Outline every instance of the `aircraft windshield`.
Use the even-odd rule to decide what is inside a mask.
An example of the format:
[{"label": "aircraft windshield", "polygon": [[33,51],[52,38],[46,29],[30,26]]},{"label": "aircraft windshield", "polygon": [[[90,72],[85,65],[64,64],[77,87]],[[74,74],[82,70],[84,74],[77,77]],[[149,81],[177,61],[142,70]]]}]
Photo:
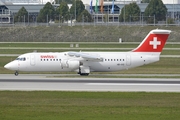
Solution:
[{"label": "aircraft windshield", "polygon": [[26,58],[24,57],[20,58],[19,56],[18,58],[15,59],[21,61],[26,61]]}]

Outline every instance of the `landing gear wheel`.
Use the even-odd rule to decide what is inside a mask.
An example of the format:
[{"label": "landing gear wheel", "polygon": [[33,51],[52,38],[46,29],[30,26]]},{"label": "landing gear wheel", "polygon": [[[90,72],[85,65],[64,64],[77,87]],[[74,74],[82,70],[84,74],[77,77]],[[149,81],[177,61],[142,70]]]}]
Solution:
[{"label": "landing gear wheel", "polygon": [[17,70],[14,74],[15,76],[19,76],[17,75],[19,74]]},{"label": "landing gear wheel", "polygon": [[88,76],[90,72],[90,68],[87,66],[80,66],[79,69],[78,75],[79,74],[82,76]]},{"label": "landing gear wheel", "polygon": [[81,76],[88,76],[90,74],[88,73],[80,73]]}]

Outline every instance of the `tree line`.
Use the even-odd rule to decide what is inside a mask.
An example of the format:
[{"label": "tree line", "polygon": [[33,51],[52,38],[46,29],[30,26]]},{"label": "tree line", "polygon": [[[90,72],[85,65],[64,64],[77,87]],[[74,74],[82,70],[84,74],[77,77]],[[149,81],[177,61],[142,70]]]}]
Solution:
[{"label": "tree line", "polygon": [[144,2],[149,2],[149,3],[144,12],[145,13],[142,13],[139,7],[136,3],[131,3],[127,5],[126,5],[122,8],[120,16],[120,20],[121,22],[126,21],[130,21],[134,22],[135,21],[139,21],[143,16],[143,20],[146,20],[147,23],[152,23],[156,22],[157,23],[159,21],[164,21],[166,20],[167,10],[166,6],[163,4],[162,0],[144,0]]},{"label": "tree line", "polygon": [[68,1],[64,2],[62,1],[59,7],[55,8],[50,2],[47,2],[43,8],[42,8],[37,16],[33,15],[28,15],[28,14],[27,10],[23,7],[21,8],[15,16],[14,19],[15,22],[27,22],[27,21],[31,22],[35,21],[36,18],[37,22],[44,22],[44,23],[51,20],[54,21],[59,20],[59,18],[62,22],[65,21],[75,19],[79,22],[83,21],[86,22],[92,22],[92,18],[90,13],[86,10],[84,5],[82,1],[80,0],[75,0],[77,1],[73,1],[72,4],[71,8],[69,9],[67,2]]},{"label": "tree line", "polygon": [[[56,3],[60,3],[60,6],[55,9],[55,8],[50,2],[46,3],[44,7],[42,8],[37,16],[32,15],[28,15],[28,14],[27,10],[23,7],[21,8],[15,16],[14,19],[15,22],[22,22],[27,21],[31,22],[37,20],[37,22],[44,22],[44,23],[51,20],[56,21],[60,20],[62,22],[64,21],[76,19],[77,22],[83,22],[81,21],[88,22],[92,22],[93,20],[93,16],[86,10],[84,5],[82,1],[80,0],[56,0]],[[121,13],[119,17],[119,20],[120,22],[127,21],[125,22],[130,21],[135,22],[133,21],[138,21],[142,18],[140,17],[144,17],[143,20],[144,20],[148,23],[153,23],[155,19],[155,21],[164,21],[166,20],[167,10],[166,6],[163,4],[162,0],[142,0],[142,2],[146,3],[148,2],[149,3],[144,12],[145,13],[142,13],[139,7],[136,3],[131,3],[126,5],[121,9]],[[73,4],[69,10],[68,4],[71,3]]]}]

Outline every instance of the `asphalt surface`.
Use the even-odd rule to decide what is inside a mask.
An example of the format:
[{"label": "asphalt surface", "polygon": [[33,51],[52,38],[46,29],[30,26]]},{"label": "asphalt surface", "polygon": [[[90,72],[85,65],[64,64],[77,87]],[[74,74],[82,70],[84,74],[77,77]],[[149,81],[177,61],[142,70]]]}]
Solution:
[{"label": "asphalt surface", "polygon": [[158,79],[160,78],[90,78],[88,77],[84,78],[80,77],[76,78],[64,78],[52,75],[47,75],[41,74],[35,75],[37,74],[29,74],[31,75],[25,74],[21,74],[20,76],[16,76],[8,74],[5,75],[1,74],[0,77],[0,90],[7,90],[14,91],[18,90],[23,91],[105,91],[132,92],[180,92],[180,79],[172,79],[168,78],[168,79],[164,78]]}]

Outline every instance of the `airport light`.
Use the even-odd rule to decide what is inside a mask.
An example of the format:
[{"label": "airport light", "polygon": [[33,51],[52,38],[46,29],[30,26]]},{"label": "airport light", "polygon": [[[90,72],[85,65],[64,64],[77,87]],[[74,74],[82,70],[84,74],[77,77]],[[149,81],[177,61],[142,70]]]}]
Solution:
[{"label": "airport light", "polygon": [[85,17],[87,21],[86,21],[88,24],[89,20],[88,22],[89,19],[87,15],[86,17]]},{"label": "airport light", "polygon": [[27,20],[29,26],[29,11],[28,13],[28,22]]},{"label": "airport light", "polygon": [[36,19],[36,23],[35,26],[37,26],[37,15],[35,15]]},{"label": "airport light", "polygon": [[84,25],[84,15],[82,15],[83,27]]},{"label": "airport light", "polygon": [[63,22],[63,15],[61,18],[62,24]]},{"label": "airport light", "polygon": [[60,24],[60,13],[59,16],[59,27],[61,27]]},{"label": "airport light", "polygon": [[14,13],[12,14],[13,16],[13,28],[14,26]]},{"label": "airport light", "polygon": [[47,17],[47,28],[48,26],[48,13],[46,19]]},{"label": "airport light", "polygon": [[18,22],[20,22],[20,16],[18,16]]},{"label": "airport light", "polygon": [[142,21],[141,19],[142,26],[143,28],[143,20],[144,22],[143,17],[143,12],[142,15]]},{"label": "airport light", "polygon": [[174,10],[175,12],[174,8],[175,10],[174,5],[174,0],[173,1],[173,21],[175,16]]},{"label": "airport light", "polygon": [[24,16],[24,27],[25,25],[25,14]]},{"label": "airport light", "polygon": [[129,21],[131,25],[131,16],[130,14],[130,18]]},{"label": "airport light", "polygon": [[94,28],[95,26],[95,14],[94,16]]},{"label": "airport light", "polygon": [[126,21],[125,18],[125,0],[124,1],[124,25]]},{"label": "airport light", "polygon": [[166,28],[167,26],[167,17],[168,17],[166,13]]},{"label": "airport light", "polygon": [[72,14],[70,14],[71,26],[72,28]]},{"label": "airport light", "polygon": [[76,20],[76,0],[75,1],[75,22]]},{"label": "airport light", "polygon": [[155,13],[154,15],[154,27],[155,25]]},{"label": "airport light", "polygon": [[2,22],[2,17],[0,17],[0,21],[1,19],[0,24],[1,26]]}]

